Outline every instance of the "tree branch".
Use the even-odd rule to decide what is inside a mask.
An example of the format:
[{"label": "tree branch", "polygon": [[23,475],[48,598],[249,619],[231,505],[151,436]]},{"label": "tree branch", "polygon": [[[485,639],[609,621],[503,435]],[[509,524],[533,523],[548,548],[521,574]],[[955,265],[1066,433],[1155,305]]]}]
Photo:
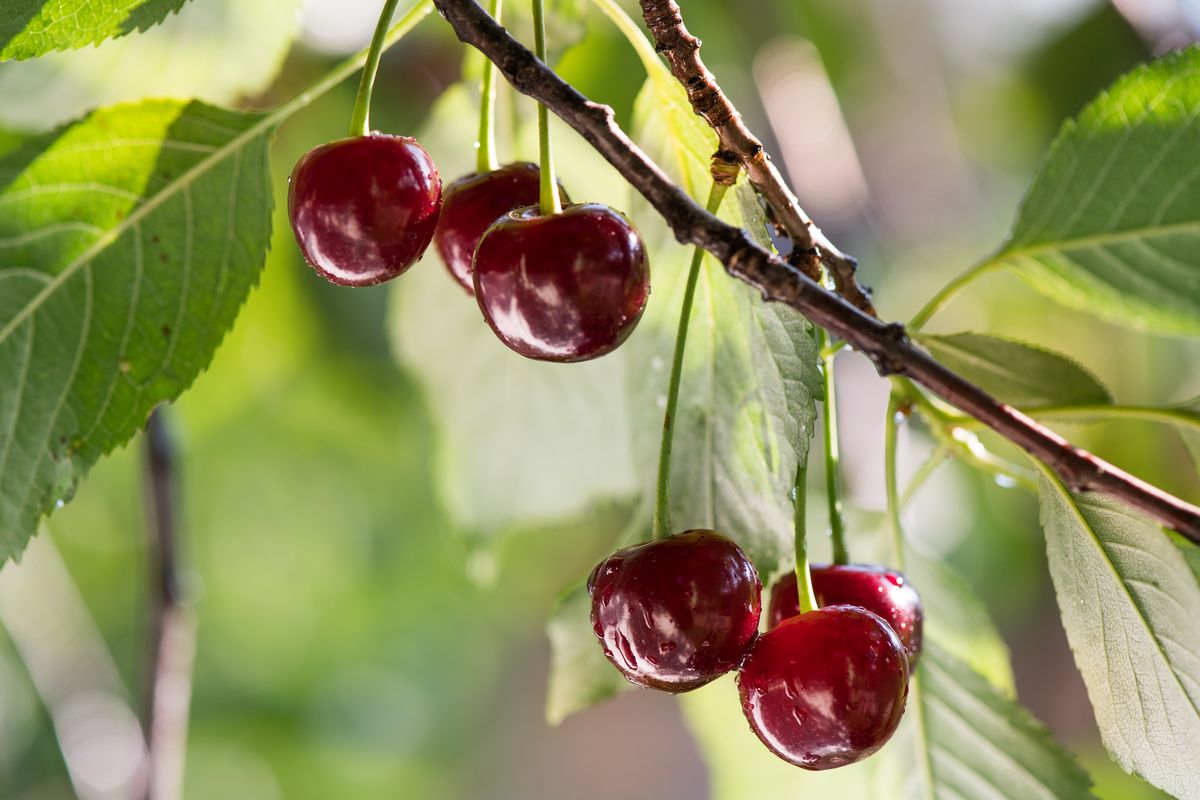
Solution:
[{"label": "tree branch", "polygon": [[741,163],[750,182],[763,197],[774,213],[776,220],[793,243],[794,255],[788,259],[814,281],[819,282],[819,265],[823,263],[833,280],[836,290],[857,307],[871,315],[876,315],[869,294],[856,280],[856,261],[831,243],[801,207],[797,198],[778,171],[760,141],[745,125],[739,112],[727,98],[700,56],[701,41],[687,30],[678,5],[672,0],[640,0],[643,18],[655,42],[656,50],[664,56],[673,74],[685,89],[694,111],[710,125],[718,136],[721,149],[732,152]]},{"label": "tree branch", "polygon": [[758,245],[746,233],[705,212],[632,142],[616,123],[612,109],[590,101],[558,77],[515,40],[473,0],[433,0],[462,41],[482,51],[517,90],[540,101],[572,127],[624,176],[668,222],[680,242],[700,245],[719,259],[730,274],[757,288],[765,300],[784,303],[844,339],[872,359],[881,374],[909,377],[1046,463],[1074,491],[1101,491],[1140,509],[1200,545],[1200,509],[1173,496],[1076,447],[1015,408],[1000,402],[931,358],[911,343],[902,324],[884,323],[822,287],[811,278]]},{"label": "tree branch", "polygon": [[148,547],[152,577],[150,602],[150,622],[144,728],[148,747],[148,764],[145,797],[149,800],[175,800],[182,797],[184,761],[192,683],[192,668],[195,650],[195,624],[192,615],[183,602],[178,570],[178,467],[175,443],[162,406],[150,415],[146,430],[145,482],[150,536]]}]

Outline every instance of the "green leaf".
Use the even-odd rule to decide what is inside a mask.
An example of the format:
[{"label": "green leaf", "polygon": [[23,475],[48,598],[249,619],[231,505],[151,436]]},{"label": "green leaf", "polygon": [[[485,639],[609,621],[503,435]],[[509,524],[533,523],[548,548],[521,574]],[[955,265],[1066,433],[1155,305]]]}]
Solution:
[{"label": "green leaf", "polygon": [[915,337],[937,360],[1003,401],[1019,407],[1046,405],[1106,404],[1111,402],[1111,395],[1098,379],[1074,360],[1041,347],[1004,338],[974,333],[959,333],[948,335],[919,335]]},{"label": "green leaf", "polygon": [[1002,694],[969,667],[931,643],[924,649],[913,701],[919,703],[929,747],[933,797],[990,798],[1011,797],[1056,799],[1090,797],[1090,780],[1071,755],[1054,742],[1048,731],[1020,705]]},{"label": "green leaf", "polygon": [[1200,170],[1193,155],[1200,150],[1200,49],[1193,47],[1168,55],[1121,78],[1062,130],[1022,204],[1010,238],[986,266],[1012,269],[1054,300],[1133,326],[1180,334],[1200,334]]},{"label": "green leaf", "polygon": [[[925,638],[943,648],[949,657],[961,661],[975,673],[981,674],[998,690],[1010,697],[1016,696],[1008,649],[982,601],[976,596],[964,579],[940,560],[927,556],[910,546],[906,551],[905,575],[911,585],[917,589],[927,613],[924,626]],[[886,559],[878,559],[879,563],[886,563]]]},{"label": "green leaf", "polygon": [[187,0],[0,0],[0,61],[37,57],[53,51],[74,49],[99,43],[106,39],[145,30],[181,8]]},{"label": "green leaf", "polygon": [[740,712],[733,680],[726,679],[681,698],[685,718],[710,768],[713,800],[740,800],[747,797],[886,797],[898,800],[1000,800],[1004,798],[1042,798],[1052,800],[1090,797],[1090,780],[1071,757],[1029,713],[935,643],[927,642],[917,678],[911,686],[907,712],[896,735],[879,753],[858,764],[824,772],[806,772],[771,755],[749,729]]},{"label": "green leaf", "polygon": [[77,481],[100,456],[127,441],[155,405],[178,396],[205,367],[259,275],[270,234],[271,191],[266,154],[272,118],[222,110],[199,103],[157,101],[102,109],[67,127],[33,139],[0,160],[0,454],[0,560],[17,555],[34,531],[37,519],[71,494]]},{"label": "green leaf", "polygon": [[1041,513],[1046,533],[1049,565],[1065,627],[1079,669],[1085,681],[1104,743],[1117,762],[1128,771],[1134,771],[1155,785],[1179,797],[1200,797],[1200,764],[1195,755],[1200,736],[1200,586],[1181,553],[1158,525],[1111,500],[1096,494],[1071,494],[1048,470],[1043,470]]},{"label": "green leaf", "polygon": [[79,52],[49,54],[39,59],[0,65],[0,122],[25,130],[44,130],[75,118],[92,108],[146,98],[193,98],[216,104],[229,104],[265,91],[278,71],[298,29],[300,0],[249,2],[242,0],[206,0],[192,3],[142,35],[112,40]]}]

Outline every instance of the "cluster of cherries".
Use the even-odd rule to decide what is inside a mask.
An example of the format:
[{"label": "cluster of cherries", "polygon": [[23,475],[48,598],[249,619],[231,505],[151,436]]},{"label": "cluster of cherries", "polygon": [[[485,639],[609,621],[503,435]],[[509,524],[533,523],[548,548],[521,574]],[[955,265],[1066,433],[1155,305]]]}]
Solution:
[{"label": "cluster of cherries", "polygon": [[534,359],[563,362],[588,360],[609,353],[626,339],[642,315],[649,293],[649,272],[643,240],[625,216],[599,203],[575,204],[547,214],[539,205],[540,173],[537,164],[515,163],[487,172],[469,174],[443,189],[437,168],[424,148],[410,137],[373,133],[327,143],[308,152],[295,166],[289,185],[289,217],[299,246],[309,265],[334,284],[366,287],[388,281],[412,267],[434,239],[449,273],[476,299],[487,322],[502,341],[518,353]]},{"label": "cluster of cherries", "polygon": [[634,684],[675,693],[696,689],[735,668],[743,711],[752,729],[770,750],[787,761],[806,769],[822,770],[854,763],[877,751],[893,735],[905,708],[909,675],[915,667],[921,646],[923,611],[917,593],[900,574],[880,567],[859,565],[818,565],[810,571],[818,608],[801,614],[795,573],[785,576],[772,587],[765,634],[759,634],[761,581],[755,568],[739,545],[712,530],[689,530],[670,537],[621,549],[597,565],[588,580],[593,628],[609,660]]}]

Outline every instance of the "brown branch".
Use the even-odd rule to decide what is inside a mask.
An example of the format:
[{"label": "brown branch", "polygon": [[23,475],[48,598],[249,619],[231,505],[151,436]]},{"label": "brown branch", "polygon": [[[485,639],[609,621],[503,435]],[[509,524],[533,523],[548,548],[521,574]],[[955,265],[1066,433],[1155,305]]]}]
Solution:
[{"label": "brown branch", "polygon": [[740,114],[726,96],[701,59],[700,53],[701,41],[687,30],[678,5],[672,0],[640,0],[643,18],[655,42],[656,50],[665,57],[674,76],[684,87],[695,113],[705,119],[718,136],[721,149],[732,152],[740,161],[750,182],[763,197],[774,213],[776,220],[793,244],[795,254],[789,260],[813,280],[819,282],[819,266],[823,263],[833,280],[836,290],[857,307],[874,317],[875,311],[868,292],[856,280],[856,261],[831,243],[801,207],[797,198],[783,179],[759,139],[745,126]]},{"label": "brown branch", "polygon": [[477,48],[494,63],[515,89],[540,101],[572,127],[620,172],[668,222],[680,242],[700,245],[718,258],[730,274],[758,288],[765,300],[783,302],[839,336],[872,359],[880,373],[907,376],[1046,463],[1074,491],[1101,491],[1140,509],[1200,545],[1200,509],[1173,496],[1076,447],[1015,408],[1000,402],[931,358],[911,343],[902,324],[884,323],[829,291],[757,244],[746,233],[705,212],[682,191],[627,136],[616,123],[612,109],[590,101],[558,77],[512,37],[473,0],[433,0],[462,41]]},{"label": "brown branch", "polygon": [[146,733],[148,753],[145,797],[149,800],[175,800],[182,797],[183,772],[191,692],[196,630],[193,616],[183,601],[178,568],[178,469],[176,448],[164,410],[161,406],[150,415],[146,430],[145,484],[150,534],[148,547],[151,563],[152,582],[144,729]]}]

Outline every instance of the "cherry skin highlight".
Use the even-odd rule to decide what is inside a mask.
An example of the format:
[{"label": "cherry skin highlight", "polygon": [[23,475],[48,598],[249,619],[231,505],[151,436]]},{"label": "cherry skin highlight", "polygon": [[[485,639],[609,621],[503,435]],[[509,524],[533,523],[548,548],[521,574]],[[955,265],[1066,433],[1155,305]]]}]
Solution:
[{"label": "cherry skin highlight", "polygon": [[[458,179],[446,187],[443,194],[443,204],[434,239],[443,262],[453,277],[469,294],[474,294],[472,258],[480,237],[498,219],[515,209],[538,204],[540,195],[540,171],[538,165],[527,162],[516,162],[485,173],[472,173]],[[564,203],[569,201],[560,183],[559,191]]]},{"label": "cherry skin highlight", "polygon": [[753,731],[770,750],[788,762],[809,770],[823,770],[855,763],[880,749],[894,733],[905,709],[908,687],[907,656],[895,632],[878,616],[856,606],[834,605],[792,617],[760,636],[742,666],[737,681],[744,713]]},{"label": "cherry skin highlight", "polygon": [[289,216],[298,245],[307,262],[321,275],[339,286],[365,286],[378,284],[398,276],[419,260],[432,239],[441,204],[441,183],[435,165],[424,149],[412,138],[374,133],[364,136],[338,140],[314,148],[298,161],[291,176],[289,190]]},{"label": "cherry skin highlight", "polygon": [[[918,594],[902,574],[879,566],[854,564],[848,565],[813,565],[810,571],[813,589],[818,606],[851,605],[864,608],[882,618],[896,632],[908,655],[910,672],[915,671],[922,644],[923,608]],[[787,573],[771,588],[767,619],[768,629],[799,613],[795,573]]]},{"label": "cherry skin highlight", "polygon": [[761,610],[761,584],[756,569],[738,545],[715,531],[698,529],[617,551],[597,565],[587,583],[592,601],[592,625],[606,656],[629,681],[641,686],[677,693],[700,687],[735,667],[743,658],[757,631]]},{"label": "cherry skin highlight", "polygon": [[483,315],[498,337],[513,350],[532,359],[561,362],[585,361],[611,352],[628,337],[643,313],[649,293],[649,272],[643,240],[627,219],[618,212],[600,203],[569,205],[560,213],[542,216],[537,207],[522,208],[499,219],[483,234],[475,252],[473,264],[475,296]]}]

